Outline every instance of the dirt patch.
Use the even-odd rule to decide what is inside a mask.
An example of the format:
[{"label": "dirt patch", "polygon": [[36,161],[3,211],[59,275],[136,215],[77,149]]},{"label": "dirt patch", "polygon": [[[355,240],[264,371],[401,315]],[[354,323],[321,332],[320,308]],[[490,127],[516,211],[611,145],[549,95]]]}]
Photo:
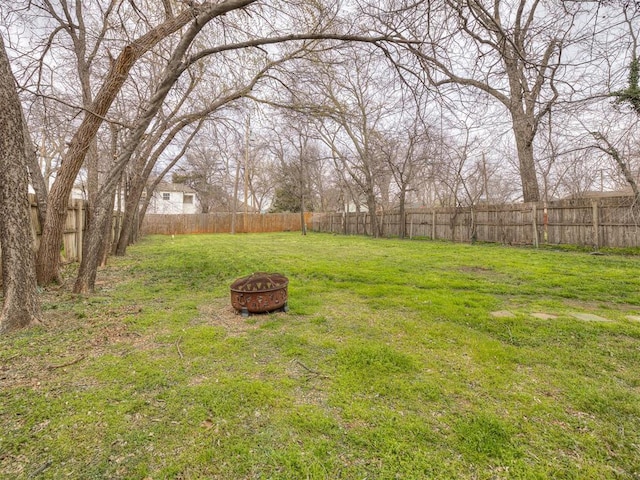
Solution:
[{"label": "dirt patch", "polygon": [[506,310],[502,310],[500,311],[496,311],[490,312],[490,315],[496,318],[514,318],[515,314],[510,311]]},{"label": "dirt patch", "polygon": [[275,312],[251,314],[249,317],[244,317],[231,306],[228,298],[220,298],[213,300],[205,305],[200,305],[198,308],[200,315],[198,319],[194,320],[195,323],[225,328],[226,333],[230,336],[240,336],[250,331],[260,329],[266,322],[289,315],[283,312]]},{"label": "dirt patch", "polygon": [[229,336],[240,336],[246,332],[258,329],[263,320],[258,320],[265,315],[257,315],[246,318],[241,316],[230,304],[227,298],[223,299],[217,299],[206,305],[201,305],[199,308],[200,316],[197,322],[213,326],[223,327]]},{"label": "dirt patch", "polygon": [[638,311],[640,308],[638,305],[600,301],[583,301],[570,299],[566,299],[562,301],[566,305],[577,309],[592,310],[596,310],[602,307],[625,312],[630,311]]},{"label": "dirt patch", "polygon": [[611,320],[607,318],[597,315],[589,313],[571,313],[570,315],[577,319],[584,321],[601,322],[611,322]]},{"label": "dirt patch", "polygon": [[476,266],[463,266],[458,268],[459,272],[472,275],[472,276],[482,278],[489,281],[494,282],[509,283],[515,281],[512,277],[504,273],[498,272],[491,268]]}]

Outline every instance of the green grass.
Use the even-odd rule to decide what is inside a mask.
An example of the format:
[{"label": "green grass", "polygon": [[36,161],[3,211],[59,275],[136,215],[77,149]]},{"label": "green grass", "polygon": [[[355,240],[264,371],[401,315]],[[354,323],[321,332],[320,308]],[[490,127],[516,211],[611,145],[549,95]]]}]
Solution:
[{"label": "green grass", "polygon": [[[640,257],[456,244],[286,233],[268,235],[149,237],[129,250],[127,258],[114,258],[100,273],[97,293],[89,297],[71,295],[66,289],[46,291],[43,297],[46,325],[0,337],[0,478],[263,479],[349,479],[500,478],[631,479],[640,477],[640,323],[627,318],[640,315]],[[229,284],[236,278],[257,271],[277,271],[289,276],[290,312],[241,318],[229,306]],[[575,319],[572,313],[594,313],[612,321],[591,322]],[[513,317],[495,318],[490,312],[509,310]],[[556,316],[546,321],[531,316],[533,312]]]}]

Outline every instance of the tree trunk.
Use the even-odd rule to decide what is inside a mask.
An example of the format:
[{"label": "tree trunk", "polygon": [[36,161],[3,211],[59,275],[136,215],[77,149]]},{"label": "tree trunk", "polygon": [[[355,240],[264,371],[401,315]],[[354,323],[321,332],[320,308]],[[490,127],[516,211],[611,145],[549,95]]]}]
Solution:
[{"label": "tree trunk", "polygon": [[367,206],[369,211],[369,215],[371,220],[371,233],[374,238],[378,238],[380,235],[378,224],[377,214],[376,209],[376,202],[375,195],[373,191],[369,191],[367,194]]},{"label": "tree trunk", "polygon": [[305,220],[305,203],[304,194],[301,195],[300,204],[300,211],[301,227],[301,231],[303,236],[307,234],[307,230]]},{"label": "tree trunk", "polygon": [[540,198],[534,154],[533,146],[534,130],[527,120],[512,112],[513,124],[513,129],[515,136],[519,165],[519,171],[522,183],[523,197],[523,202],[538,202]]},{"label": "tree trunk", "polygon": [[237,227],[237,215],[238,199],[239,183],[240,167],[240,163],[238,160],[236,163],[236,172],[234,184],[234,189],[232,207],[231,230],[231,234],[235,234]]},{"label": "tree trunk", "polygon": [[115,210],[115,217],[112,221],[111,249],[109,253],[111,255],[115,255],[117,250],[117,243],[119,239],[119,234],[122,228],[123,213],[122,206],[122,202],[124,193],[127,189],[124,173],[117,188],[115,200],[116,205]]},{"label": "tree trunk", "polygon": [[102,259],[102,255],[106,236],[109,232],[107,230],[110,226],[110,220],[113,214],[113,196],[109,197],[106,193],[101,193],[90,212],[88,225],[84,236],[83,245],[83,254],[79,269],[73,289],[74,293],[88,294],[94,291],[98,267]]},{"label": "tree trunk", "polygon": [[108,208],[107,224],[105,227],[102,238],[102,246],[99,265],[102,266],[106,266],[108,258],[115,249],[114,234],[118,231],[120,218],[120,210],[115,210],[116,197],[120,195],[119,186],[121,185],[118,185],[117,191],[112,194],[110,200],[110,204]]},{"label": "tree trunk", "polygon": [[99,168],[100,159],[99,158],[97,138],[94,138],[88,149],[85,157],[86,179],[86,197],[90,205],[96,202],[96,198],[100,187]]},{"label": "tree trunk", "polygon": [[135,174],[131,181],[129,192],[125,200],[125,208],[123,216],[121,220],[121,225],[115,255],[120,256],[125,255],[127,246],[132,242],[135,222],[140,200],[145,186],[145,179]]},{"label": "tree trunk", "polygon": [[137,225],[136,229],[138,233],[142,229],[142,225],[149,205],[155,191],[155,190],[167,172],[163,172],[163,173],[155,179],[153,183],[146,190],[147,194],[139,209],[137,213]]},{"label": "tree trunk", "polygon": [[150,201],[150,197],[148,195],[142,203],[137,213],[135,223],[136,221],[135,235],[138,236],[141,234],[143,224]]},{"label": "tree trunk", "polygon": [[[137,236],[152,194],[155,189],[174,165],[182,158],[189,144],[202,125],[202,120],[197,128],[193,131],[183,146],[182,150],[167,164],[148,190],[148,195],[140,208],[140,201],[146,185],[160,156],[168,146],[171,139],[175,136],[172,132],[154,152],[144,165],[145,156],[140,157],[141,161],[135,167],[136,173],[132,179],[128,195],[125,204],[125,217],[122,221],[115,254],[119,256],[125,256],[127,246],[134,242]],[[124,148],[125,153],[129,148],[129,143]],[[137,136],[133,135],[131,140],[135,141]],[[208,207],[201,213],[208,213]]]},{"label": "tree trunk", "polygon": [[139,238],[140,230],[140,220],[141,216],[143,217],[146,212],[146,206],[143,213],[142,206],[140,209],[136,210],[133,222],[133,227],[130,236],[130,243],[132,244],[137,242]]},{"label": "tree trunk", "polygon": [[0,219],[0,238],[4,300],[2,311],[0,315],[0,333],[25,327],[40,320],[40,304],[38,299],[34,265],[33,240],[30,217],[30,206],[28,198],[28,175],[22,109],[15,87],[15,82],[6,53],[2,37],[0,37],[0,112]]},{"label": "tree trunk", "polygon": [[[153,191],[168,172],[179,160],[184,154],[191,140],[200,129],[202,120],[191,134],[183,146],[182,150],[173,158],[156,179],[150,189],[149,194],[142,208],[140,208],[140,201],[146,185],[160,156],[167,148],[175,136],[188,122],[181,122],[182,126],[173,129],[148,159],[146,155],[141,155],[136,163],[128,194],[125,203],[125,214],[121,221],[115,254],[119,256],[124,256],[127,248],[137,236],[142,219],[138,221],[139,211],[143,211],[142,218],[143,218]],[[129,148],[128,144],[124,148],[125,152]],[[209,212],[203,208],[203,213]]]},{"label": "tree trunk", "polygon": [[405,212],[406,192],[406,188],[403,186],[400,191],[399,198],[399,237],[403,240],[406,236],[406,231]]}]

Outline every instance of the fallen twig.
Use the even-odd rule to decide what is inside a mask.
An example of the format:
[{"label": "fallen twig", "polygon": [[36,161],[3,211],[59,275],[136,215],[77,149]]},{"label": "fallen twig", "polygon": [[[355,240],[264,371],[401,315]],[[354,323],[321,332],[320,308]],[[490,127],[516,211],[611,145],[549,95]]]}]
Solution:
[{"label": "fallen twig", "polygon": [[81,361],[85,358],[85,355],[82,355],[76,359],[66,363],[58,365],[48,365],[47,368],[51,370],[56,369],[62,368],[73,365],[80,362]]},{"label": "fallen twig", "polygon": [[10,357],[3,361],[6,363],[8,363],[13,360],[19,357],[20,355],[21,354],[18,354],[14,355]]},{"label": "fallen twig", "polygon": [[179,344],[182,340],[182,336],[181,335],[175,343],[176,348],[179,355],[181,359],[184,359],[184,356],[180,348]]},{"label": "fallen twig", "polygon": [[308,372],[321,378],[329,378],[328,376],[318,371],[312,369],[308,367],[300,361],[296,359],[296,360],[293,361],[300,366]]},{"label": "fallen twig", "polygon": [[37,477],[39,475],[45,471],[43,470],[45,470],[51,466],[53,462],[49,460],[45,462],[33,472],[29,475],[29,479]]}]

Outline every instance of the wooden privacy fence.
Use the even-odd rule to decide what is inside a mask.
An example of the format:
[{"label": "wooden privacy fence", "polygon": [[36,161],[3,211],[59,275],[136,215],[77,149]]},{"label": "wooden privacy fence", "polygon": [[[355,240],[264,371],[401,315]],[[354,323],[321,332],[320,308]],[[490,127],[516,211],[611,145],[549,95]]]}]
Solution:
[{"label": "wooden privacy fence", "polygon": [[[145,216],[142,233],[147,234],[227,233],[231,232],[232,215],[225,213],[220,214],[162,215],[149,214]],[[66,262],[80,261],[82,257],[82,246],[84,230],[86,226],[86,200],[74,199],[69,201],[61,249],[62,260]],[[301,231],[300,213],[294,214],[237,214],[236,221],[236,233],[250,233],[292,231]],[[31,224],[34,237],[34,251],[39,247],[41,232],[41,227],[38,220],[38,210],[34,195],[30,194],[31,216]],[[115,238],[120,220],[120,214],[114,211],[114,219],[111,238]],[[305,224],[310,225],[312,215],[308,212],[305,216]]]},{"label": "wooden privacy fence", "polygon": [[[144,219],[142,227],[142,234],[166,234],[227,233],[232,232],[232,213],[212,213],[210,214],[189,214],[179,215],[157,214],[147,214]],[[301,217],[299,213],[282,213],[260,214],[253,213],[247,214],[237,213],[235,223],[235,233],[258,233],[292,231],[302,231]],[[305,218],[305,224],[310,225],[311,213],[306,213]]]},{"label": "wooden privacy fence", "polygon": [[[86,217],[86,201],[78,199],[74,199],[69,201],[67,208],[67,214],[63,234],[62,255],[63,261],[67,262],[80,261],[82,258],[82,250],[83,232],[85,227]],[[38,220],[38,210],[34,195],[30,194],[29,196],[31,208],[31,224],[35,242],[34,249],[39,248],[40,239],[42,230]]]},{"label": "wooden privacy fence", "polygon": [[[414,209],[406,211],[403,220],[398,212],[377,214],[381,236],[400,236],[400,224],[404,221],[406,237],[422,237],[460,242],[475,241],[520,245],[561,244],[600,247],[640,247],[640,207],[634,204],[631,196],[594,199],[584,198],[551,202],[546,206],[542,203],[528,203],[509,205],[480,205],[473,208],[454,208]],[[357,235],[371,235],[371,219],[368,213],[313,213],[312,231]]]},{"label": "wooden privacy fence", "polygon": [[[142,232],[148,234],[225,233],[231,233],[232,214],[223,213],[221,214],[161,215],[152,214],[146,215]],[[82,246],[84,230],[86,226],[86,201],[79,199],[72,199],[68,204],[61,251],[63,261],[67,262],[80,261],[82,257]],[[292,231],[298,231],[302,230],[300,214],[243,214],[239,213],[236,217],[236,233],[250,233]],[[41,233],[41,227],[38,220],[38,209],[34,194],[29,194],[31,223],[34,240],[33,250],[39,248]],[[111,238],[115,238],[120,222],[120,213],[114,212],[114,219]],[[305,216],[305,224],[310,225],[312,215],[308,212]]]},{"label": "wooden privacy fence", "polygon": [[[67,216],[64,228],[62,249],[61,255],[64,262],[69,262],[80,261],[82,258],[82,242],[85,223],[86,202],[82,200],[70,200],[67,209]],[[31,225],[34,241],[33,248],[35,252],[39,248],[41,233],[41,227],[38,218],[38,208],[35,199],[35,195],[29,193]]]},{"label": "wooden privacy fence", "polygon": [[[382,236],[399,236],[401,220],[404,224],[407,237],[423,237],[461,242],[476,241],[521,245],[535,245],[539,243],[621,248],[640,247],[640,206],[634,205],[632,197],[611,197],[595,199],[576,199],[552,202],[545,207],[542,203],[532,203],[508,205],[481,205],[471,208],[414,209],[406,211],[402,220],[398,212],[377,214]],[[141,233],[149,234],[231,233],[232,215],[227,213],[212,214],[166,215],[148,214],[145,218]],[[365,213],[306,213],[305,224],[314,231],[356,235],[372,235],[370,215]],[[300,214],[279,213],[275,214],[237,214],[235,232],[240,233],[253,233],[291,231],[300,231],[302,227]],[[86,202],[82,200],[70,200],[63,236],[62,254],[65,261],[81,261],[83,233],[86,221]],[[34,249],[39,246],[41,228],[37,219],[37,207],[34,197],[30,194],[32,226],[35,240]]]}]

